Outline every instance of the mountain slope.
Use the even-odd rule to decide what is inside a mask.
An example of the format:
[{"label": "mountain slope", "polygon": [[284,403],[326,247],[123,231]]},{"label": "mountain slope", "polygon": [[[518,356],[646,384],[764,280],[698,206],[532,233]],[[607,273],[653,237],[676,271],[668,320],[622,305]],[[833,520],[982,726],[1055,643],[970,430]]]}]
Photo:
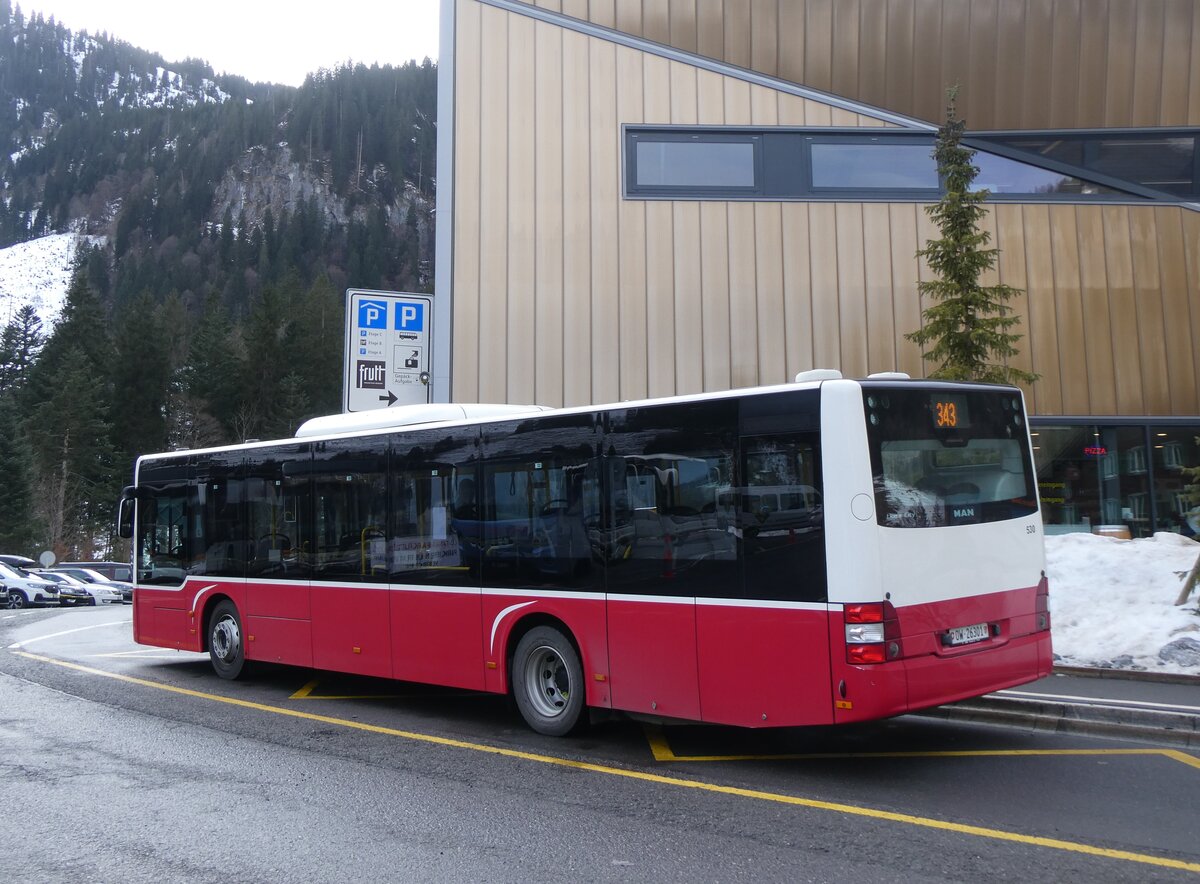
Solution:
[{"label": "mountain slope", "polygon": [[[289,435],[300,421],[339,409],[346,287],[431,291],[437,71],[431,63],[322,71],[296,89],[215,76],[203,62],[173,63],[104,35],[73,34],[50,20],[19,15],[7,0],[0,0],[0,247],[11,272],[0,280],[0,457],[6,464],[5,506],[0,506],[0,546],[13,553],[54,549],[62,557],[112,556],[111,508],[138,454]],[[43,320],[24,308],[36,302]]]}]

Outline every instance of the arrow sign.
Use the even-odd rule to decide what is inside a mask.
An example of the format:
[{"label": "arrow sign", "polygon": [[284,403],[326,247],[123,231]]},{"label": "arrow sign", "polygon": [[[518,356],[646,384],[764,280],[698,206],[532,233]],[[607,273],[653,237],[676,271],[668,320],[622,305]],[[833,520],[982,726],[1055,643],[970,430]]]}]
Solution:
[{"label": "arrow sign", "polygon": [[380,396],[377,398],[381,401],[386,401],[388,407],[394,404],[397,400],[396,395],[389,390],[386,396]]}]

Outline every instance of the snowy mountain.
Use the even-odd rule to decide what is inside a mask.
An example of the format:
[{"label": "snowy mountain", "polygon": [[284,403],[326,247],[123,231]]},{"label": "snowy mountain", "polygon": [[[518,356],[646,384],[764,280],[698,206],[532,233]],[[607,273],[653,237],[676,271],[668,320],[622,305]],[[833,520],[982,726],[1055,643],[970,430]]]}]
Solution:
[{"label": "snowy mountain", "polygon": [[74,257],[80,244],[102,244],[102,240],[73,233],[51,235],[0,249],[0,326],[6,325],[21,306],[28,304],[36,309],[45,329],[51,328],[61,310],[71,276]]}]

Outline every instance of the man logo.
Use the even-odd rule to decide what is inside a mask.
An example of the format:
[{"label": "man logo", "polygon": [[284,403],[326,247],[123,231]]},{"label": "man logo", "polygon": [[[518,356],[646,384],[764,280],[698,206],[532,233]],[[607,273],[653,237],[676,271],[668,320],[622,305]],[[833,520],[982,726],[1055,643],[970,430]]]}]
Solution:
[{"label": "man logo", "polygon": [[372,329],[387,329],[387,302],[380,300],[361,300],[358,304],[358,327]]},{"label": "man logo", "polygon": [[361,360],[356,362],[357,368],[357,387],[361,389],[384,389],[386,380],[386,367],[384,361],[365,361]]}]

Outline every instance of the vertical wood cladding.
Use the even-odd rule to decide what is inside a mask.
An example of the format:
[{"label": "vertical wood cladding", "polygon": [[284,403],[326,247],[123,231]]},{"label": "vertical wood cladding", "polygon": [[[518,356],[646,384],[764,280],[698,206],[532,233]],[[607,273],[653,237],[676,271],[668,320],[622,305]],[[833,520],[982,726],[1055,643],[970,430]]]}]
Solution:
[{"label": "vertical wood cladding", "polygon": [[1200,2],[1196,0],[644,0],[618,0],[614,19],[612,3],[536,0],[535,5],[817,89],[927,120],[941,119],[945,87],[961,83],[960,112],[974,129],[1200,125]]},{"label": "vertical wood cladding", "polygon": [[[914,254],[936,232],[920,204],[624,200],[621,195],[621,124],[879,125],[873,120],[466,0],[458,0],[456,40],[453,373],[453,399],[570,405],[780,382],[812,367],[836,367],[850,374],[892,370],[924,374],[920,351],[903,336],[918,327],[922,306],[916,283],[929,272]],[[1200,412],[1200,214],[1172,206],[991,205],[987,224],[1002,255],[993,278],[1025,290],[1012,305],[1022,318],[1019,366],[1043,377],[1029,392],[1036,414],[1195,414]],[[691,30],[691,17],[674,1],[644,5],[641,19],[673,33]],[[607,4],[622,23],[637,19],[629,3]],[[899,22],[909,19],[904,0],[885,3]],[[1008,14],[1003,0],[992,6],[998,19]],[[757,28],[747,31],[751,56]]]}]

